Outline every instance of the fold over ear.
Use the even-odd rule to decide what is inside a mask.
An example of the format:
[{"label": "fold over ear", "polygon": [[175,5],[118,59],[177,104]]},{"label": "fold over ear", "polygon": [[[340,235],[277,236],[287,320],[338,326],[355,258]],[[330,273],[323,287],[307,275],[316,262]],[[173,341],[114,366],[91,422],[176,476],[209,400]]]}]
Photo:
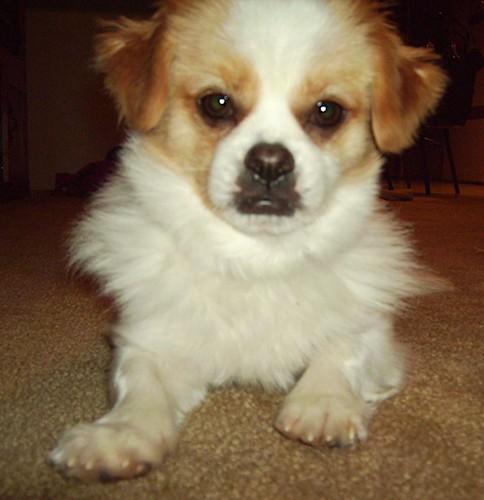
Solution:
[{"label": "fold over ear", "polygon": [[446,87],[447,79],[442,69],[436,64],[437,56],[428,49],[405,46],[393,30],[389,27],[380,25],[381,31],[374,33],[375,43],[378,51],[377,64],[372,91],[371,115],[373,132],[376,143],[381,152],[398,153],[411,145],[421,123],[435,108]]},{"label": "fold over ear", "polygon": [[96,37],[96,67],[105,77],[105,85],[112,95],[117,105],[121,119],[124,119],[129,127],[146,132],[154,128],[160,119],[168,96],[168,74],[171,57],[170,49],[166,39],[166,30],[168,7],[160,9],[150,20],[136,21],[124,17],[117,20],[102,23],[106,31]]}]

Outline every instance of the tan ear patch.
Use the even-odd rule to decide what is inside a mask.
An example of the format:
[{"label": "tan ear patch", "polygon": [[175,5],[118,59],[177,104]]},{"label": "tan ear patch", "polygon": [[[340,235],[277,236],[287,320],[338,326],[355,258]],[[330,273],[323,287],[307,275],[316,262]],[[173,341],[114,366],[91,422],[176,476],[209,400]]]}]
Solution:
[{"label": "tan ear patch", "polygon": [[434,110],[445,89],[447,78],[441,68],[436,64],[437,56],[427,49],[404,46],[400,39],[391,29],[382,23],[379,30],[374,34],[375,44],[378,52],[377,57],[377,64],[372,92],[371,114],[374,137],[380,152],[398,153],[412,144],[421,122]]},{"label": "tan ear patch", "polygon": [[161,9],[151,19],[144,21],[133,21],[123,17],[119,21],[104,23],[107,32],[98,35],[96,45],[97,67],[105,76],[105,83],[107,88],[113,96],[117,104],[121,118],[132,128],[144,131],[152,129],[160,119],[168,94],[168,70],[171,59],[171,53],[165,34],[165,9]]}]

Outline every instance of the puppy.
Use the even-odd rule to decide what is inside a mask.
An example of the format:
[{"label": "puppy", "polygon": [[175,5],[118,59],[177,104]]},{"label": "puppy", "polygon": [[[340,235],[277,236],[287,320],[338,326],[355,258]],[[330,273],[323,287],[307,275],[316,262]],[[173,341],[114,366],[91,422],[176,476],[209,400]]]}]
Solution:
[{"label": "puppy", "polygon": [[420,122],[434,109],[447,80],[428,51],[404,46],[375,2],[343,0],[167,0],[151,19],[139,22],[124,18],[111,24],[98,40],[97,61],[122,116],[132,132],[122,155],[122,169],[95,199],[73,235],[71,251],[72,263],[98,278],[105,293],[114,297],[120,314],[115,325],[114,407],[93,424],[79,425],[66,432],[49,458],[66,475],[88,480],[130,478],[146,473],[176,446],[177,430],[185,414],[202,401],[208,389],[229,383],[259,384],[266,388],[288,391],[274,425],[285,436],[313,445],[347,445],[366,439],[368,421],[378,403],[398,391],[403,377],[403,357],[392,335],[392,317],[404,298],[425,291],[427,287],[401,225],[378,204],[378,190],[382,153],[397,153],[411,144]]}]

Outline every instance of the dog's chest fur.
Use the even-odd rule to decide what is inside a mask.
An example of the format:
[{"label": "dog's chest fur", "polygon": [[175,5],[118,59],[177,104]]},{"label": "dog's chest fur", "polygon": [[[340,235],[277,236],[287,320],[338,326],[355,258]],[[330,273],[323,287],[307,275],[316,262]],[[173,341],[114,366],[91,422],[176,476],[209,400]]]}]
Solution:
[{"label": "dog's chest fur", "polygon": [[[338,341],[353,342],[357,351],[367,351],[366,338],[360,334],[362,325],[367,326],[396,307],[394,300],[399,295],[398,282],[403,278],[385,244],[376,257],[371,245],[376,232],[388,233],[386,217],[376,213],[364,231],[339,227],[330,215],[298,234],[265,238],[245,238],[206,209],[192,189],[175,175],[166,173],[144,155],[137,139],[133,137],[122,173],[97,200],[90,214],[77,228],[73,259],[88,263],[88,270],[106,279],[106,291],[118,299],[122,328],[114,327],[121,343],[126,329],[130,332],[126,340],[173,359],[182,359],[200,373],[201,379],[216,385],[230,381],[261,382],[267,387],[287,388],[315,353],[323,349],[337,351]],[[389,260],[384,278],[378,271],[385,260]],[[400,243],[397,252],[404,253],[404,246]],[[130,325],[137,325],[135,337]],[[317,239],[325,241],[322,249]],[[408,283],[401,287],[408,293]],[[350,202],[346,210],[353,210]]]}]

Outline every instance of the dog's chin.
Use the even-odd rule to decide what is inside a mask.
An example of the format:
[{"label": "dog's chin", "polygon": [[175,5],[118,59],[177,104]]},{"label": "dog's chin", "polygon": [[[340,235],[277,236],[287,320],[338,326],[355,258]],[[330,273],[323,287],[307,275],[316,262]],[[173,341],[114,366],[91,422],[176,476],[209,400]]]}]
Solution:
[{"label": "dog's chin", "polygon": [[210,198],[215,213],[223,220],[237,230],[248,235],[260,237],[288,235],[299,231],[312,223],[321,215],[331,198],[330,193],[313,190],[310,195],[306,189],[304,195],[294,186],[273,185],[269,188],[255,185],[245,185],[240,187],[240,183],[230,194],[224,190],[214,191],[217,195]]},{"label": "dog's chin", "polygon": [[284,201],[270,199],[254,199],[252,200],[241,200],[218,212],[224,220],[237,230],[247,235],[260,237],[267,236],[272,236],[276,237],[292,233],[309,223],[308,216],[300,207],[293,206]]},{"label": "dog's chin", "polygon": [[264,215],[282,217],[280,218],[291,217],[294,215],[297,208],[297,204],[296,199],[285,197],[281,197],[268,195],[252,196],[245,196],[241,194],[238,194],[235,199],[235,205],[238,212],[242,214],[263,216]]}]

